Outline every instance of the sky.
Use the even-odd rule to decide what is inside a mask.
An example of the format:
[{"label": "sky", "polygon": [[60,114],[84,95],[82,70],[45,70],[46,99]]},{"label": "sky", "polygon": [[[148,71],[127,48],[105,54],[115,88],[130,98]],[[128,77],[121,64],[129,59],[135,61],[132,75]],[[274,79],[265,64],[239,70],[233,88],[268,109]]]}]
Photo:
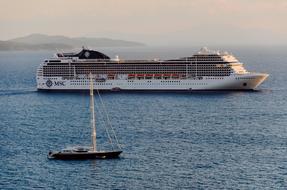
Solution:
[{"label": "sky", "polygon": [[5,40],[34,33],[38,33],[52,35],[64,35],[70,37],[102,37],[142,42],[149,45],[231,45],[287,45],[287,0],[0,0],[0,40]]}]

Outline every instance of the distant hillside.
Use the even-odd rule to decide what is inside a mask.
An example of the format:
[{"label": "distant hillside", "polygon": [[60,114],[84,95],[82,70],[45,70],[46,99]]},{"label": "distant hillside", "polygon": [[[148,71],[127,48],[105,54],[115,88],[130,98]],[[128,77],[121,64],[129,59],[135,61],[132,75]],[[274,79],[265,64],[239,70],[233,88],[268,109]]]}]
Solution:
[{"label": "distant hillside", "polygon": [[0,41],[0,51],[15,51],[22,50],[55,50],[59,49],[64,50],[72,49],[74,47],[66,44],[55,43],[39,44],[29,44],[17,42],[9,41]]},{"label": "distant hillside", "polygon": [[0,41],[0,51],[3,50],[46,50],[63,49],[67,49],[78,48],[83,46],[92,48],[103,47],[127,47],[144,46],[144,43],[135,42],[131,41],[117,40],[105,38],[87,38],[85,37],[71,38],[63,36],[52,36],[40,34],[33,34],[26,36],[13,39],[6,41]]}]

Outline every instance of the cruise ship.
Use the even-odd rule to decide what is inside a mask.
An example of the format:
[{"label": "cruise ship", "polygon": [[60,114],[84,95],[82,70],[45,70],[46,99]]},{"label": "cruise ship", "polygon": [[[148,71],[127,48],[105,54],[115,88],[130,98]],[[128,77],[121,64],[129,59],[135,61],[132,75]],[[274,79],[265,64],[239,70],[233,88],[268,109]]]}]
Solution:
[{"label": "cruise ship", "polygon": [[117,57],[113,59],[102,53],[94,50],[83,48],[79,53],[57,53],[51,58],[46,60],[38,67],[36,76],[37,86],[37,90],[89,90],[90,82],[89,75],[93,77],[94,88],[100,90],[118,91],[125,90],[161,90],[176,91],[221,90],[255,90],[269,75],[265,73],[248,72],[245,68],[243,64],[231,54],[227,52],[215,51],[204,48],[191,56],[176,59],[162,60],[158,59],[150,60],[122,60]]}]

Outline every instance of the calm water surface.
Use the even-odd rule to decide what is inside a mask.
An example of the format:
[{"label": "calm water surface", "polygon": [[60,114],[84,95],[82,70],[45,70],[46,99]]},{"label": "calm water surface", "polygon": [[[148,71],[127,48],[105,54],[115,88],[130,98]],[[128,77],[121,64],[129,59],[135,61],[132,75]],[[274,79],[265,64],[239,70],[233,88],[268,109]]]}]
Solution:
[{"label": "calm water surface", "polygon": [[[261,189],[287,189],[287,102],[287,48],[250,48],[224,48],[232,51],[246,66],[248,70],[267,72],[271,74],[269,79],[255,92],[155,93],[103,93],[102,97],[108,110],[111,121],[118,135],[124,151],[120,159],[110,160],[78,161],[63,161],[47,160],[48,150],[57,150],[67,146],[83,144],[88,146],[90,142],[89,113],[89,97],[87,93],[49,93],[37,92],[35,78],[36,68],[42,60],[51,56],[54,52],[0,52],[0,157],[0,189],[29,189],[34,188],[57,189],[144,189],[148,188],[159,189]],[[113,58],[117,54],[124,58],[171,58],[190,55],[198,48],[125,48],[120,49],[101,49]],[[99,134],[99,143],[104,143],[106,139],[103,127],[103,115],[97,109]]]}]

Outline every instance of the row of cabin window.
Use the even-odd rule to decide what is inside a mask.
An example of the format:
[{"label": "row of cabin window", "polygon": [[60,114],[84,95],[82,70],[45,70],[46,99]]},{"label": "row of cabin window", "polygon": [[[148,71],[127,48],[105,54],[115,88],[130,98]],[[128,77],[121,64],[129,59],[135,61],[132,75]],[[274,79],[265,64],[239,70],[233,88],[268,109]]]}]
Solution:
[{"label": "row of cabin window", "polygon": [[[207,85],[207,83],[128,83],[131,85]],[[114,84],[111,83],[97,83],[93,85],[110,85],[110,86]],[[89,85],[89,83],[71,83],[71,85]]]},{"label": "row of cabin window", "polygon": [[[135,66],[123,65],[116,65],[110,66],[112,65],[107,66],[103,65],[91,66],[75,66],[77,67],[61,66],[45,67],[42,69],[64,69],[71,70],[86,69],[90,70],[91,69],[153,69],[172,68],[178,68],[182,69],[189,68],[217,68],[217,65],[189,65],[189,64],[187,65],[148,65],[144,65],[138,66],[140,65]],[[230,66],[226,66],[224,67],[220,67],[223,68],[231,68]]]},{"label": "row of cabin window", "polygon": [[167,69],[163,70],[116,70],[118,71],[112,70],[78,70],[73,72],[69,71],[59,70],[46,70],[42,73],[72,73],[70,74],[77,73],[91,73],[89,72],[96,73],[102,73],[100,72],[107,73],[105,72],[116,73],[124,72],[133,73],[142,73],[140,72],[146,73],[144,72],[153,73],[159,73],[157,72],[165,73],[163,72],[173,73],[180,72],[178,73],[193,72],[231,72],[231,70],[229,69],[219,69],[215,70],[203,69],[189,70],[191,69],[185,70],[176,70]]}]

